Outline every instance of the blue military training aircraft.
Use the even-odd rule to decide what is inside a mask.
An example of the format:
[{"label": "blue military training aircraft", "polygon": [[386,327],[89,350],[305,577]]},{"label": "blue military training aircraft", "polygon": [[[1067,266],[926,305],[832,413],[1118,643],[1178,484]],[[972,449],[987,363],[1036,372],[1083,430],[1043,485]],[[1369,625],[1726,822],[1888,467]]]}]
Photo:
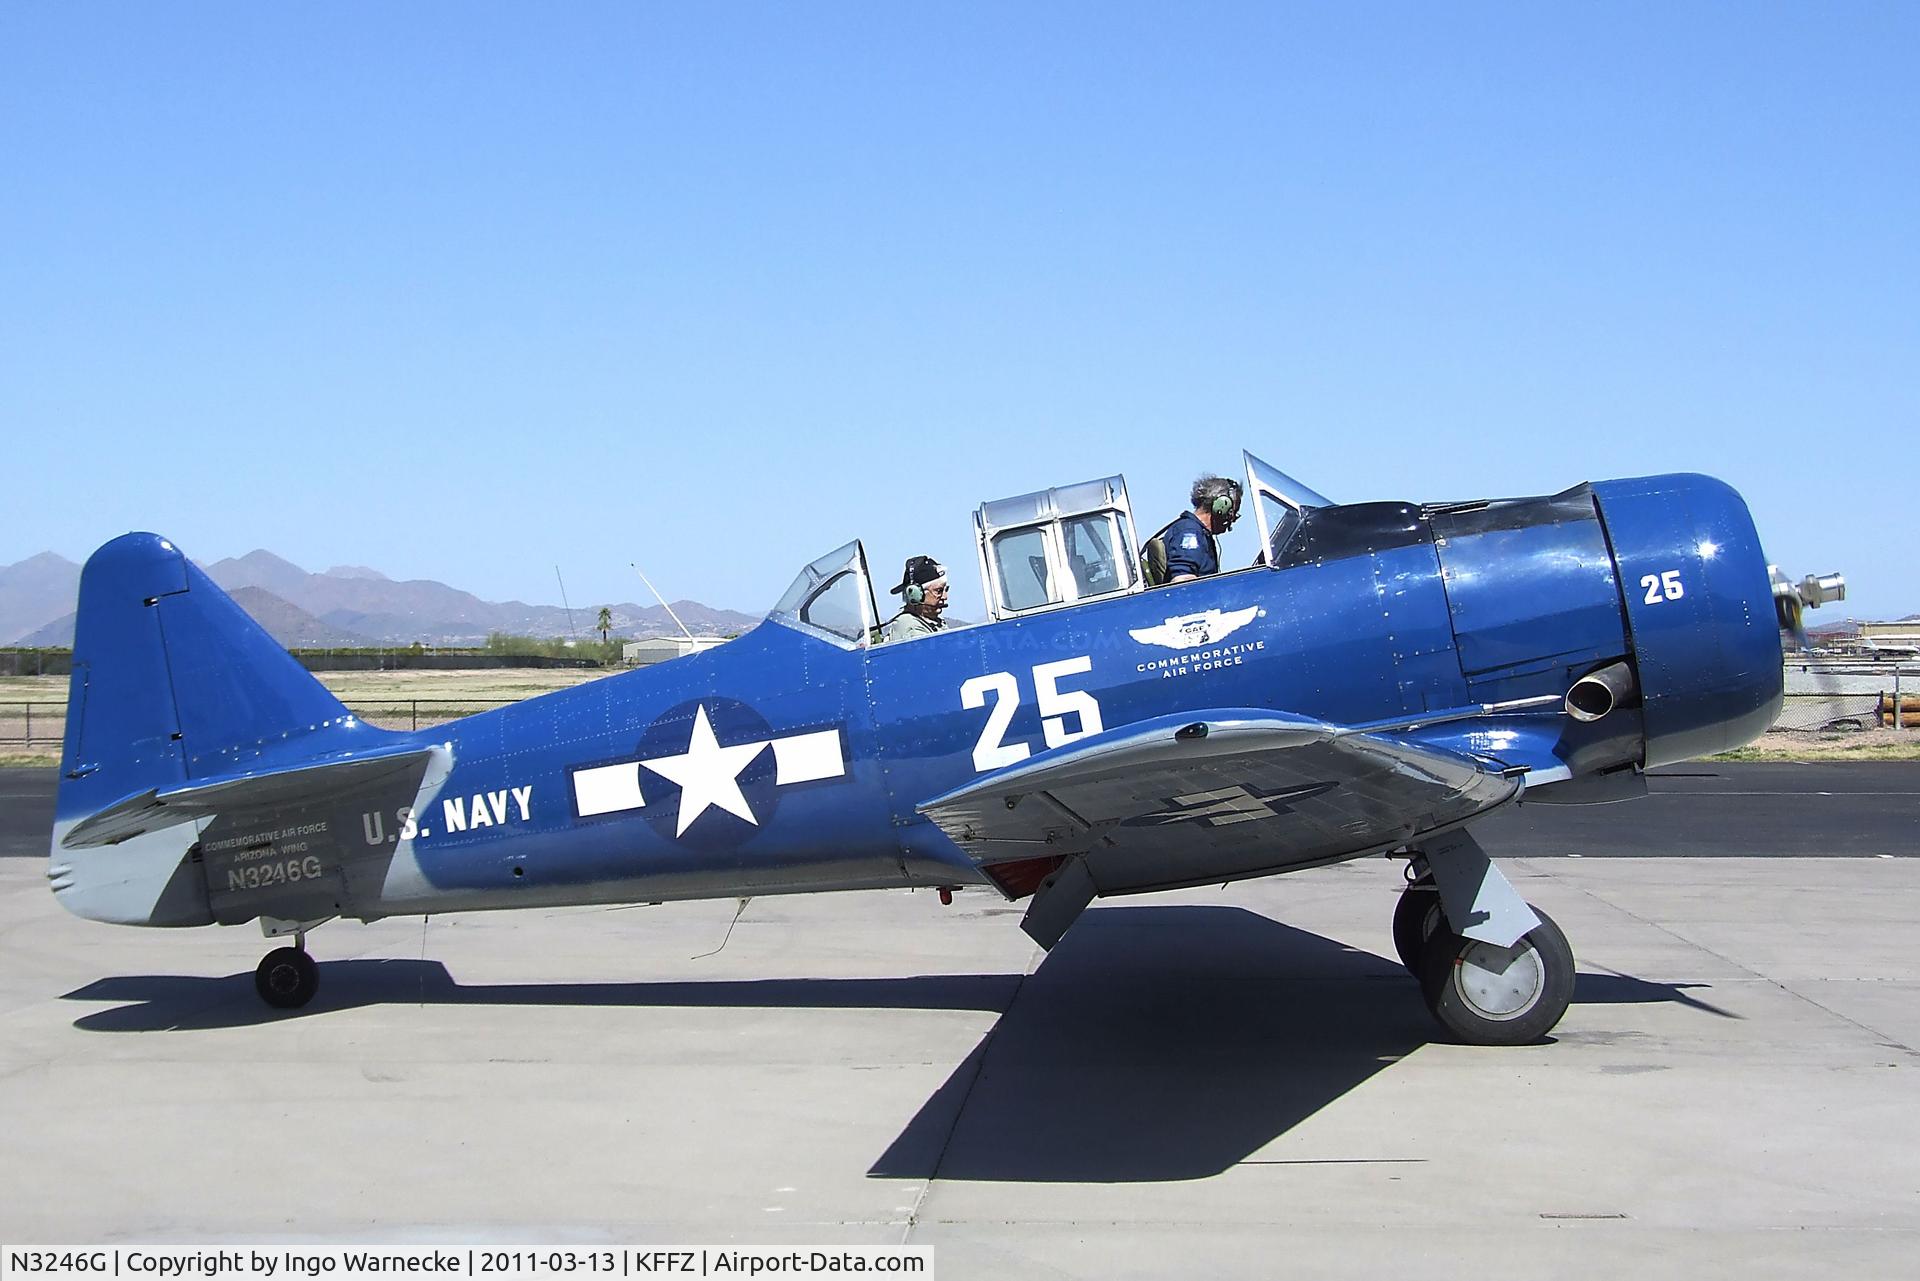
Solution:
[{"label": "blue military training aircraft", "polygon": [[1556,924],[1520,898],[1466,830],[1471,821],[1515,800],[1592,802],[1636,795],[1644,768],[1736,746],[1768,727],[1782,700],[1781,618],[1844,590],[1836,578],[1777,591],[1743,500],[1717,480],[1680,474],[1584,485],[1547,497],[1442,504],[1334,503],[1248,455],[1247,495],[1265,552],[1254,568],[1148,589],[1123,480],[1116,477],[984,504],[974,521],[990,621],[886,646],[869,644],[878,619],[863,549],[856,541],[807,565],[761,626],[721,647],[417,732],[391,732],[360,722],[171,543],[152,534],[126,534],[95,552],[84,572],[49,879],[61,904],[85,918],[150,927],[260,922],[268,936],[294,939],[260,962],[257,989],[275,1007],[304,1005],[319,984],[304,934],[327,919],[859,889],[983,885],[1029,903],[1023,928],[1051,948],[1095,897],[1232,882],[1384,853],[1409,859],[1393,937],[1438,1021],[1469,1043],[1527,1043],[1556,1025],[1574,989],[1574,957]]}]

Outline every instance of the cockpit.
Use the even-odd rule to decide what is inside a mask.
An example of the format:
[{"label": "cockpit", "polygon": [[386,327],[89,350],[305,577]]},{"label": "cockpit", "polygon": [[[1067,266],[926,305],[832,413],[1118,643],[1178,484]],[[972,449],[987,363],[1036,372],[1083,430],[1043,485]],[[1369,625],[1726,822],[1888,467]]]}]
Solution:
[{"label": "cockpit", "polygon": [[[989,621],[999,621],[1148,590],[1141,569],[1141,546],[1123,477],[1118,475],[983,503],[974,514],[974,535]],[[781,598],[769,617],[849,649],[869,644],[880,622],[864,550],[858,539],[808,564]],[[1245,452],[1246,479],[1241,514],[1255,517],[1262,556],[1248,569],[1286,564],[1286,553],[1313,509],[1335,506],[1329,499]]]}]

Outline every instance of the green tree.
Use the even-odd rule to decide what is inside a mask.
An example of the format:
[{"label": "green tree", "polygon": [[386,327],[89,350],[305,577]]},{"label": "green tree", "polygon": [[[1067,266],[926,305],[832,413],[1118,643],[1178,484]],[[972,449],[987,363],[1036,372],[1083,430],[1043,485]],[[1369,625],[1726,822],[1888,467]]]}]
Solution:
[{"label": "green tree", "polygon": [[601,632],[603,645],[607,644],[609,630],[613,626],[610,608],[604,606],[600,608],[595,626]]}]

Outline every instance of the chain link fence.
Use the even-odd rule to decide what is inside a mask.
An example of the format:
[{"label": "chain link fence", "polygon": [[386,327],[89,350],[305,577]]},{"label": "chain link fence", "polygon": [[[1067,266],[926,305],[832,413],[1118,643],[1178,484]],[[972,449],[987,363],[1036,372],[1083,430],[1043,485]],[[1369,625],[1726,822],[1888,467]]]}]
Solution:
[{"label": "chain link fence", "polygon": [[1774,730],[1810,733],[1863,730],[1878,728],[1920,729],[1920,666],[1892,664],[1790,664],[1786,669],[1786,697]]},{"label": "chain link fence", "polygon": [[64,738],[66,726],[66,702],[0,702],[0,749],[29,749],[35,751],[57,751]]},{"label": "chain link fence", "polygon": [[1865,730],[1884,723],[1881,718],[1881,696],[1845,694],[1789,694],[1786,699],[1780,714],[1771,728],[1777,731],[1816,733],[1820,732]]},{"label": "chain link fence", "polygon": [[[427,728],[475,714],[511,705],[512,699],[468,699],[422,698],[368,700],[350,705],[350,710],[369,724],[385,729],[412,730]],[[63,701],[0,702],[0,750],[41,753],[59,751],[65,737],[67,704]]]},{"label": "chain link fence", "polygon": [[428,728],[472,715],[511,705],[515,700],[421,698],[406,699],[368,700],[350,704],[350,709],[367,723],[384,729],[413,730]]}]

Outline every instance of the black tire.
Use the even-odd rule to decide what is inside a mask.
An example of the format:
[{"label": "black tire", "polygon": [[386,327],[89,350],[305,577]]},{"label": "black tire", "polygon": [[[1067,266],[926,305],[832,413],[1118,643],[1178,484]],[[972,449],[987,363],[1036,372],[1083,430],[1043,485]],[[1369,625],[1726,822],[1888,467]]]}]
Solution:
[{"label": "black tire", "polygon": [[309,955],[299,948],[283,947],[270,953],[261,960],[255,971],[256,989],[261,999],[271,1006],[282,1009],[299,1008],[308,1003],[317,992],[319,977],[318,966]]},{"label": "black tire", "polygon": [[1427,939],[1435,932],[1447,928],[1437,888],[1429,877],[1407,885],[1396,904],[1392,924],[1393,943],[1402,963],[1411,973],[1419,974],[1418,965]]},{"label": "black tire", "polygon": [[1534,908],[1541,922],[1510,950],[1460,936],[1445,928],[1436,930],[1425,942],[1417,970],[1425,999],[1435,1018],[1458,1040],[1465,1044],[1510,1046],[1538,1042],[1557,1025],[1572,999],[1575,981],[1575,960],[1564,934],[1546,913]]}]

